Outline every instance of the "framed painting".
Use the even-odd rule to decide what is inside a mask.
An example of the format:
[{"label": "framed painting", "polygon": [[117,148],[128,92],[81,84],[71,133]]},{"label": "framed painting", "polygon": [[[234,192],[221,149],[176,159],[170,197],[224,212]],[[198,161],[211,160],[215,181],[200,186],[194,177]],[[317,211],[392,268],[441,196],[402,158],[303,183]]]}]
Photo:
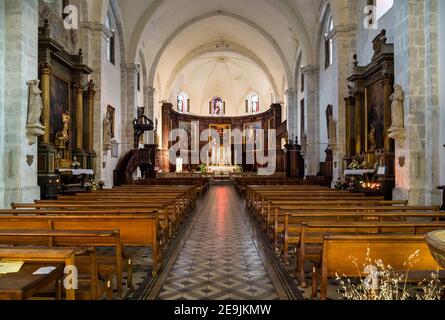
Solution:
[{"label": "framed painting", "polygon": [[182,142],[180,146],[180,150],[183,151],[189,151],[191,147],[191,137],[192,127],[191,123],[187,122],[181,122],[183,121],[179,122],[179,129],[185,131],[185,132],[187,136],[187,140]]},{"label": "framed painting", "polygon": [[[213,130],[212,129],[217,131],[220,137],[221,141],[221,143],[223,142],[223,138],[226,131],[227,132],[229,133],[229,137],[231,138],[231,125],[229,124],[210,124],[209,126],[209,130]],[[211,136],[209,136],[209,141],[212,141]]]},{"label": "framed painting", "polygon": [[244,126],[244,132],[243,130],[244,138],[244,144],[247,145],[249,144],[254,146],[254,148],[256,148],[259,141],[257,141],[257,132],[262,129],[262,123],[260,122],[254,122],[250,123],[245,123]]},{"label": "framed painting", "polygon": [[366,151],[372,151],[379,150],[384,148],[384,91],[382,82],[377,82],[366,89],[366,98],[367,102],[366,111],[366,132],[367,142],[365,145],[367,146]]},{"label": "framed painting", "polygon": [[57,133],[63,129],[63,113],[67,112],[70,113],[71,107],[71,98],[70,81],[66,80],[59,76],[54,73],[51,73],[50,78],[50,129],[51,127],[50,135],[51,139],[55,139]]}]

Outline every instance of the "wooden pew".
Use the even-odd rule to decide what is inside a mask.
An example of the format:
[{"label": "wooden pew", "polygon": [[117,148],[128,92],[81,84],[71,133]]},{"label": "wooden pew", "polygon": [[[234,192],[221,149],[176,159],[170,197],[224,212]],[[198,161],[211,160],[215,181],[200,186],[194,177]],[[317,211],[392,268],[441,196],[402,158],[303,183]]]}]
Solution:
[{"label": "wooden pew", "polygon": [[[133,291],[132,276],[132,259],[124,255],[119,230],[99,231],[91,230],[87,231],[69,230],[43,230],[39,229],[17,230],[0,230],[0,244],[4,245],[25,246],[33,245],[34,246],[63,247],[114,247],[115,251],[115,256],[97,256],[97,267],[99,274],[103,274],[108,278],[116,275],[117,283],[117,291],[119,296],[122,297],[123,278],[124,265],[127,272],[127,284],[129,289]],[[82,264],[84,268],[89,266],[89,261],[85,261],[84,257],[77,257],[76,262],[78,267]],[[98,288],[98,281],[96,277],[92,278],[92,288]],[[91,296],[95,296],[94,292]]]},{"label": "wooden pew", "polygon": [[395,234],[399,233],[406,234],[419,234],[423,235],[429,232],[442,229],[445,229],[445,222],[417,221],[390,221],[374,222],[370,221],[350,222],[303,222],[301,226],[301,231],[299,239],[299,243],[296,249],[297,256],[296,257],[295,270],[302,286],[306,288],[305,273],[305,267],[307,260],[311,260],[315,265],[321,261],[321,253],[324,236],[340,234],[342,235],[351,234]]},{"label": "wooden pew", "polygon": [[95,230],[119,230],[122,246],[139,247],[151,247],[153,260],[153,274],[156,275],[159,268],[159,264],[162,260],[162,251],[160,250],[159,225],[157,215],[148,213],[119,215],[114,214],[97,215],[99,214],[87,214],[83,215],[79,213],[66,214],[64,211],[61,215],[50,215],[55,212],[48,212],[48,215],[43,215],[21,214],[16,216],[4,215],[0,215],[0,230],[7,230],[19,228],[23,230],[34,230],[38,229],[47,230],[62,230],[66,231],[75,230],[82,230],[86,231]]},{"label": "wooden pew", "polygon": [[[0,248],[0,259],[16,261],[39,262],[58,263],[62,263],[66,266],[75,266],[75,254],[73,250],[65,249],[47,249],[25,248]],[[72,288],[68,288],[66,291],[66,300],[76,300],[76,291]]]},{"label": "wooden pew", "polygon": [[302,212],[290,214],[288,212],[284,217],[284,223],[281,227],[277,218],[275,223],[273,240],[276,248],[278,248],[279,233],[283,242],[281,250],[285,264],[289,264],[289,245],[292,244],[298,245],[300,240],[302,222],[349,222],[364,221],[368,222],[373,221],[403,221],[410,218],[419,218],[428,219],[431,221],[437,221],[445,215],[440,212],[434,211],[430,212],[420,211],[421,212],[412,211],[408,212],[404,211],[390,211],[388,212],[383,211],[379,212]]},{"label": "wooden pew", "polygon": [[[430,253],[427,243],[422,235],[337,235],[333,236],[324,236],[321,265],[321,281],[320,285],[321,293],[321,300],[327,300],[327,294],[328,278],[337,276],[335,274],[343,275],[347,277],[359,277],[362,270],[358,270],[350,259],[351,256],[358,259],[358,266],[362,266],[366,253],[369,247],[372,260],[381,259],[386,265],[390,265],[395,270],[404,274],[407,270],[405,263],[412,254],[419,250],[418,262],[411,268],[412,272],[409,277],[413,280],[423,280],[432,272],[441,269]],[[316,279],[317,273],[315,273],[313,282],[317,283]]]}]

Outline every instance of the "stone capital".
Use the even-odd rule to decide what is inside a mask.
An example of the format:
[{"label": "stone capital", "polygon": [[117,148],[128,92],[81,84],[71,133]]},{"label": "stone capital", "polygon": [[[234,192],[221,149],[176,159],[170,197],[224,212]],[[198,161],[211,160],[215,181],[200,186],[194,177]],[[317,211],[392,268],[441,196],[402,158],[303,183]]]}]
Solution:
[{"label": "stone capital", "polygon": [[309,75],[311,75],[319,71],[320,69],[320,67],[319,66],[311,65],[307,65],[302,68],[302,74],[306,76]]},{"label": "stone capital", "polygon": [[353,37],[357,29],[357,25],[355,24],[350,24],[346,25],[341,25],[335,26],[331,32],[329,33],[328,37],[333,40],[340,37]]},{"label": "stone capital", "polygon": [[147,94],[151,96],[154,95],[155,91],[155,88],[149,86],[145,86],[144,89],[145,92],[147,92]]},{"label": "stone capital", "polygon": [[92,32],[101,32],[103,36],[107,41],[113,36],[114,32],[108,28],[108,27],[103,24],[95,22],[85,22],[81,23],[81,28],[90,30]]},{"label": "stone capital", "polygon": [[121,63],[121,68],[126,69],[126,70],[128,73],[132,73],[136,74],[141,72],[141,66],[137,64],[133,63],[125,64],[126,63],[122,64]]},{"label": "stone capital", "polygon": [[283,93],[287,96],[293,96],[295,95],[295,91],[294,88],[289,88]]}]

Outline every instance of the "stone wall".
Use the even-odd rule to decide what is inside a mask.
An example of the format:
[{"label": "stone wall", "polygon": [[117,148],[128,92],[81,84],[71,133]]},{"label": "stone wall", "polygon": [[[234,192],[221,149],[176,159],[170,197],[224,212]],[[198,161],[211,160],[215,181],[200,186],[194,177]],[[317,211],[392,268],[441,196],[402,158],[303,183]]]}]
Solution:
[{"label": "stone wall", "polygon": [[[25,82],[37,78],[38,44],[37,38],[38,12],[37,2],[33,0],[10,0],[5,3],[4,9],[5,14],[4,25],[5,35],[4,40],[5,64],[3,73],[5,78],[4,89],[4,112],[3,117],[5,134],[2,155],[4,172],[3,173],[4,190],[3,205],[7,206],[12,202],[30,202],[39,198],[40,194],[37,184],[37,144],[30,146],[26,138],[26,127],[28,104],[28,88]],[[27,164],[27,158],[32,159],[31,165]]]},{"label": "stone wall", "polygon": [[[439,151],[437,147],[439,142],[439,113],[438,96],[439,92],[437,31],[438,27],[438,0],[426,0],[421,2],[413,0],[395,0],[395,20],[396,24],[395,37],[395,82],[401,85],[405,94],[405,125],[407,137],[405,146],[396,145],[396,188],[393,195],[398,199],[409,199],[411,204],[440,204],[440,193],[435,189],[439,183]],[[398,157],[406,157],[406,164],[402,167],[397,164]]]},{"label": "stone wall", "polygon": [[439,1],[439,17],[443,17],[439,21],[439,37],[438,41],[439,47],[439,66],[440,84],[439,83],[440,91],[440,103],[439,101],[440,109],[440,124],[439,128],[440,132],[439,146],[438,147],[440,151],[440,184],[445,186],[445,149],[443,146],[445,143],[445,77],[445,13],[445,1]]},{"label": "stone wall", "polygon": [[[4,115],[5,108],[4,101],[4,44],[4,27],[5,29],[4,20],[4,16],[5,4],[3,0],[0,3],[0,153],[3,153],[4,147],[4,136],[5,138],[4,125],[5,118]],[[4,208],[4,158],[0,156],[0,208]]]}]

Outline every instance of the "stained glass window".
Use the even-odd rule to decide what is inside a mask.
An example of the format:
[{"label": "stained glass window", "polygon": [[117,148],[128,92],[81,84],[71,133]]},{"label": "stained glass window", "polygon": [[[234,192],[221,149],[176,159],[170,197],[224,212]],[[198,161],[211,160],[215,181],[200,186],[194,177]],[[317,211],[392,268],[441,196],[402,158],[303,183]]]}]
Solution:
[{"label": "stained glass window", "polygon": [[248,101],[249,113],[256,114],[254,113],[259,113],[260,111],[259,97],[257,94],[253,94],[249,97]]},{"label": "stained glass window", "polygon": [[221,97],[216,97],[212,99],[211,104],[211,114],[214,115],[224,115],[225,113],[224,103]]},{"label": "stained glass window", "polygon": [[190,111],[189,106],[189,98],[187,94],[183,92],[179,94],[177,101],[178,112],[185,113]]}]

